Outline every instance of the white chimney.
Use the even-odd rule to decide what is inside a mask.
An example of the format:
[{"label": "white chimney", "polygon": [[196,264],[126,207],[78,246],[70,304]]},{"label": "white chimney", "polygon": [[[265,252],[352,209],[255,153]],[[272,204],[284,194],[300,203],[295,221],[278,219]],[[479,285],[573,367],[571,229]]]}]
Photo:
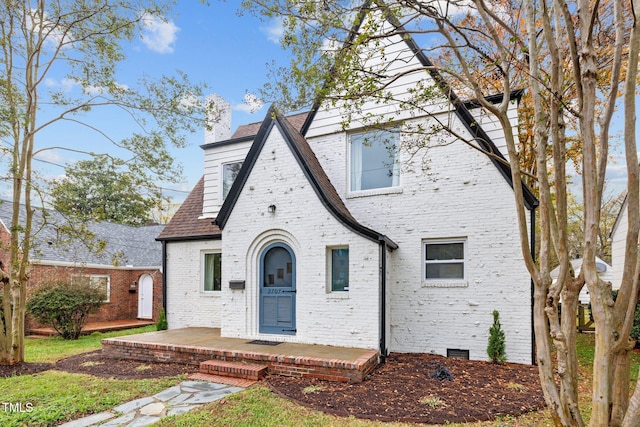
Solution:
[{"label": "white chimney", "polygon": [[204,139],[204,143],[207,144],[228,140],[231,136],[231,105],[220,96],[217,94],[211,94],[206,96],[207,105],[211,106],[211,111],[208,118],[208,123],[210,130],[205,128]]}]

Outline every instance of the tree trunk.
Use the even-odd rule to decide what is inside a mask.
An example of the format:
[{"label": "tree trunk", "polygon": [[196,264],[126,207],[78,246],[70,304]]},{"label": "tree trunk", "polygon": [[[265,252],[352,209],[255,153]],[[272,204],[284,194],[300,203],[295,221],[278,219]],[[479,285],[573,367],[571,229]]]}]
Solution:
[{"label": "tree trunk", "polygon": [[612,402],[611,418],[610,427],[618,427],[622,426],[623,420],[629,404],[630,365],[630,355],[635,343],[635,340],[628,340],[629,344],[619,351],[614,353],[613,358]]}]

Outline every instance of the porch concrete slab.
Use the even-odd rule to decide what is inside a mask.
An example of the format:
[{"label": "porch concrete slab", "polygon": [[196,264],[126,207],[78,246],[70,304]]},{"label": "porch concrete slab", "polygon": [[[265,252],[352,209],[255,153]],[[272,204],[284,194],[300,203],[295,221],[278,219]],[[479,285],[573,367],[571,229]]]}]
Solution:
[{"label": "porch concrete slab", "polygon": [[353,348],[284,342],[277,345],[270,345],[250,344],[251,339],[245,339],[222,337],[219,328],[189,327],[184,328],[167,330],[108,339],[107,341],[115,341],[136,342],[152,344],[199,347],[242,352],[250,352],[274,355],[284,354],[296,357],[307,357],[327,359],[336,359],[354,362],[372,349]]}]

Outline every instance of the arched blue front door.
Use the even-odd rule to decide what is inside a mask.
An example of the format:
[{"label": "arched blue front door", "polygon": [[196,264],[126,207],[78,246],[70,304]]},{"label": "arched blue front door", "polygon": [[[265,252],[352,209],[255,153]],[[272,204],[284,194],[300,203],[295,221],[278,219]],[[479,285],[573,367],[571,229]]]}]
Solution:
[{"label": "arched blue front door", "polygon": [[295,256],[290,247],[283,243],[275,243],[268,246],[262,253],[260,259],[260,266],[259,329],[259,333],[287,334],[292,335],[296,333],[295,316],[296,288],[295,277]]}]

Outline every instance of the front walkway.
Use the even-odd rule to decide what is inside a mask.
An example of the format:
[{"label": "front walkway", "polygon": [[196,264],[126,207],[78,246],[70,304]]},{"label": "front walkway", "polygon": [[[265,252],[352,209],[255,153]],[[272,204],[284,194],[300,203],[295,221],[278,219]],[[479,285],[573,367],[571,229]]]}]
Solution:
[{"label": "front walkway", "polygon": [[267,365],[271,373],[293,376],[311,376],[330,380],[346,382],[350,381],[359,382],[378,365],[378,354],[377,350],[281,342],[265,342],[257,343],[249,339],[228,338],[220,336],[220,330],[215,328],[191,327],[106,339],[102,340],[104,354],[109,357],[134,359],[155,362],[174,362],[196,364],[213,359],[238,362],[254,363]]},{"label": "front walkway", "polygon": [[191,381],[186,381],[152,396],[138,399],[117,406],[111,410],[102,412],[63,424],[61,427],[86,427],[99,425],[104,427],[111,426],[146,426],[154,423],[167,416],[182,414],[208,403],[218,400],[228,395],[242,390],[242,388],[222,384]]}]

